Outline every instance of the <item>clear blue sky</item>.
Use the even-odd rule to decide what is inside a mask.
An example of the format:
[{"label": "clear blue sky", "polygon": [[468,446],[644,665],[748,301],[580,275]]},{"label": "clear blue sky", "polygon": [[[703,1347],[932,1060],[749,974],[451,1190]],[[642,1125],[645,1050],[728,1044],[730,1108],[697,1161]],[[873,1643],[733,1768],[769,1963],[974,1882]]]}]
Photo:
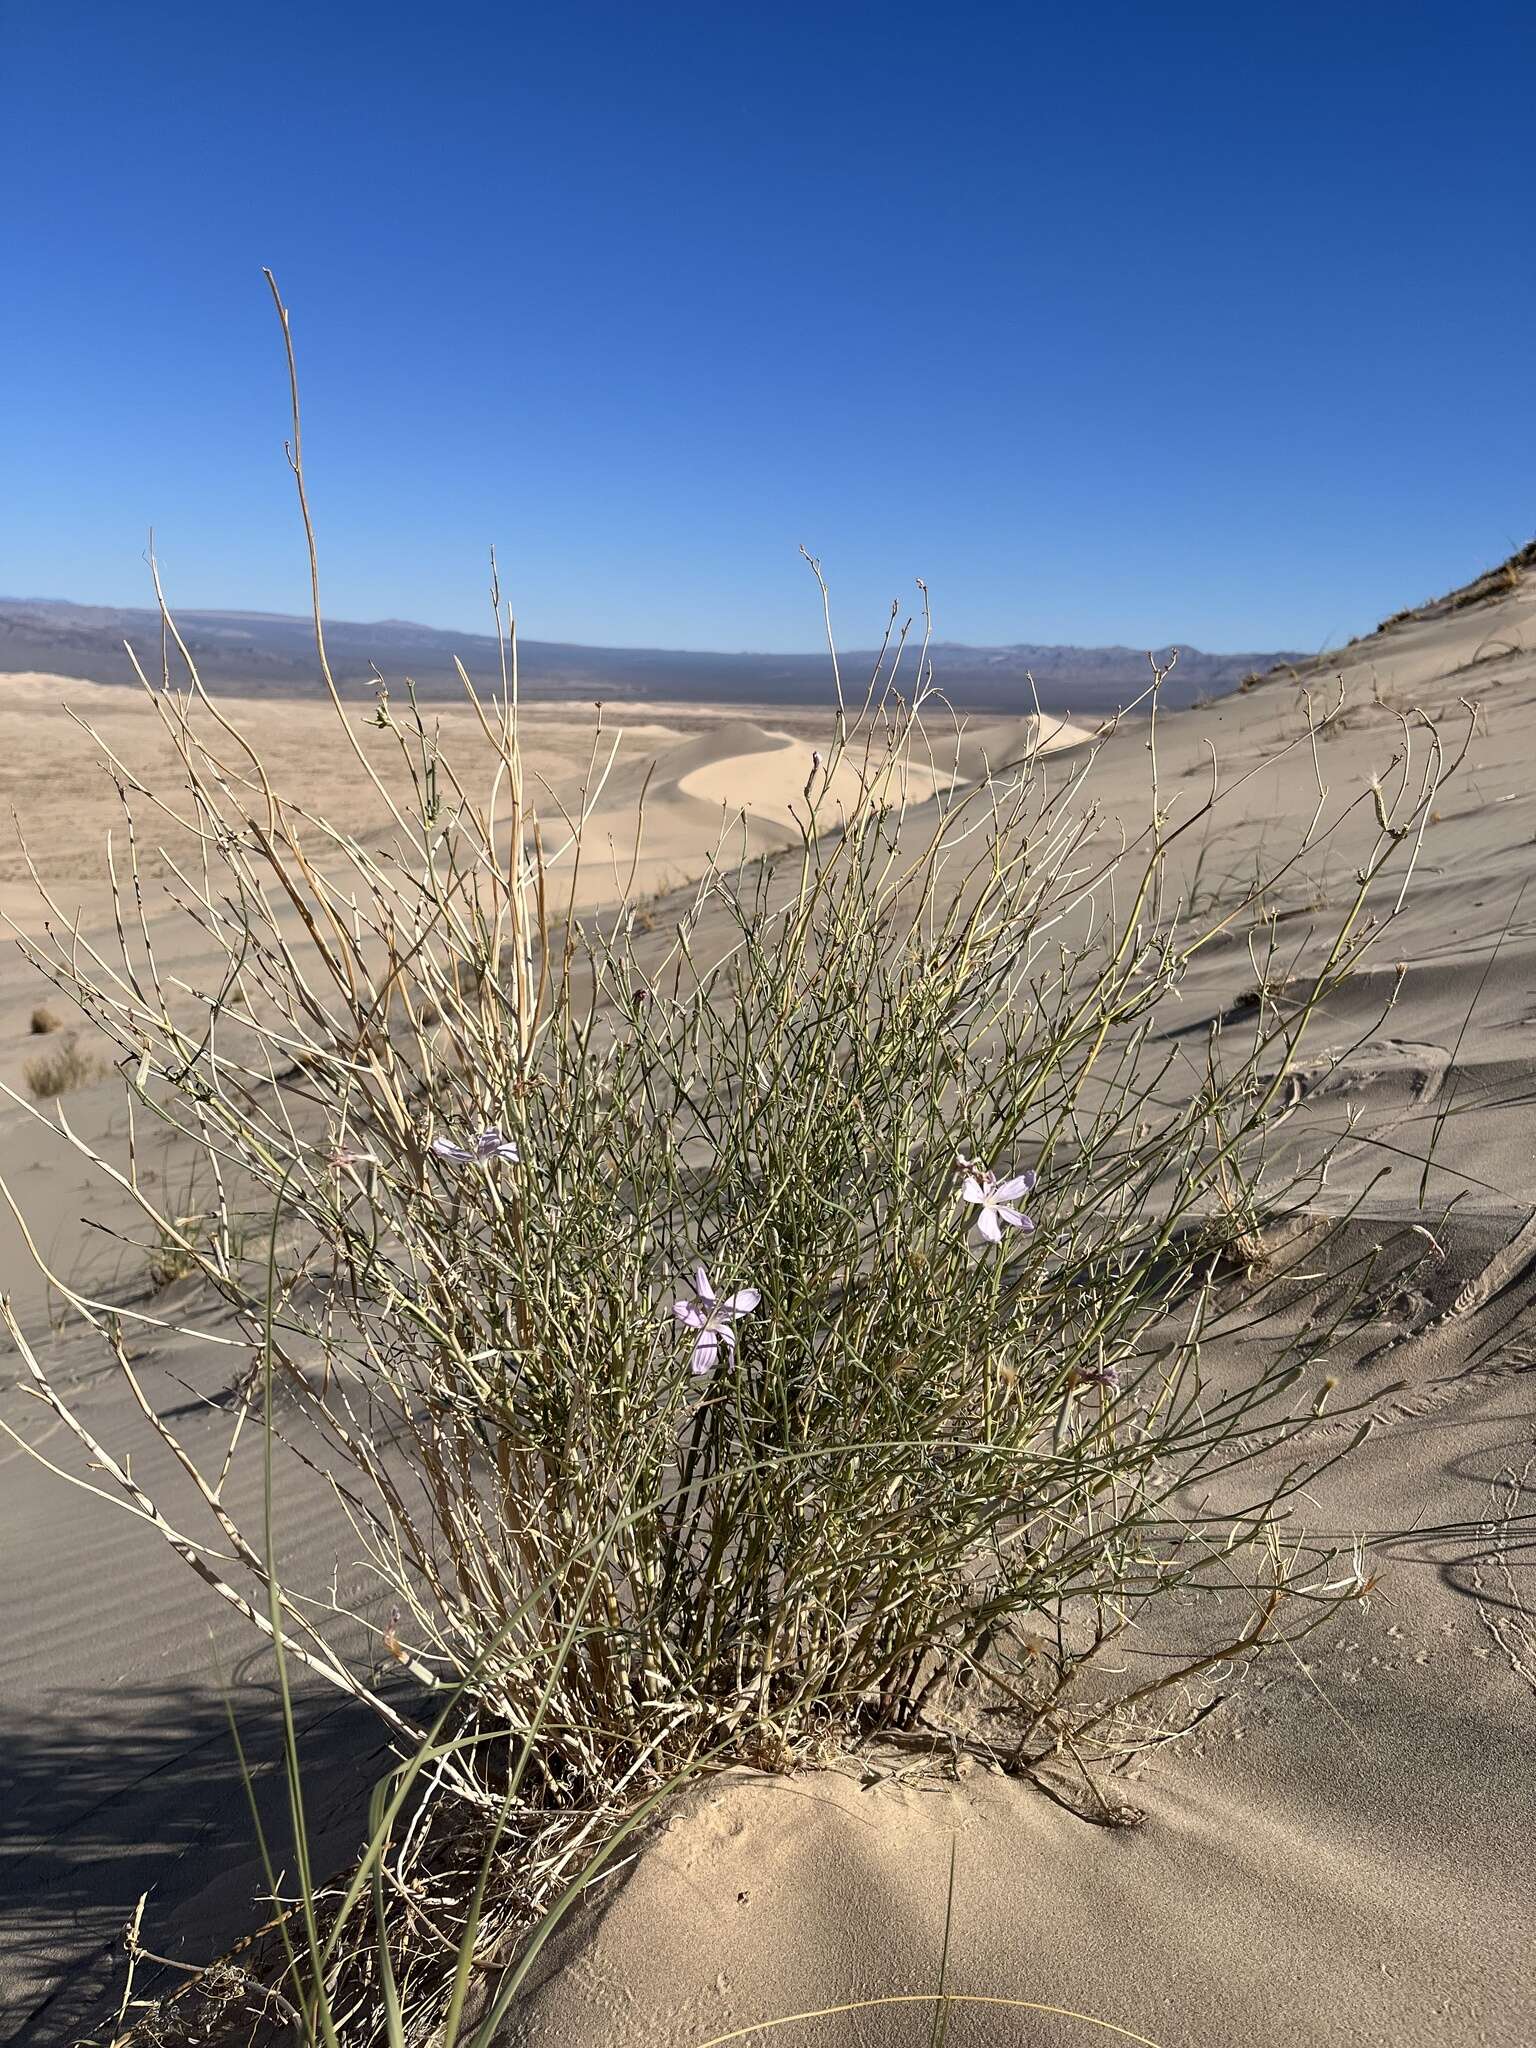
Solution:
[{"label": "clear blue sky", "polygon": [[145,602],[144,535],[152,524],[175,602],[301,611],[305,572],[282,453],[285,389],[261,264],[275,268],[295,318],[328,611],[484,626],[486,547],[495,541],[526,635],[619,644],[814,648],[820,621],[799,541],[824,556],[843,640],[868,645],[891,599],[925,576],[947,638],[1314,648],[1471,575],[1536,529],[1536,11],[1527,4],[1047,5],[397,5],[9,0],[5,8],[4,490],[0,492],[0,593]]}]

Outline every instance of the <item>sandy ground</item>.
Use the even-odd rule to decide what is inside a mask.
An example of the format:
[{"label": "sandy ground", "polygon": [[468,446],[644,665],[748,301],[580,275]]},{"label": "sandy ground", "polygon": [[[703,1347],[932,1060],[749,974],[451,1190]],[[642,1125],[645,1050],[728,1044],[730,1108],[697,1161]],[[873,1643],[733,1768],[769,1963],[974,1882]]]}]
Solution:
[{"label": "sandy ground", "polygon": [[[179,790],[180,772],[173,748],[148,699],[137,688],[30,674],[0,676],[0,803],[7,826],[0,847],[0,913],[33,932],[46,914],[27,871],[29,849],[61,912],[97,926],[109,912],[102,849],[110,831],[118,861],[125,858],[126,828],[116,782],[141,777],[159,789]],[[529,792],[552,820],[579,805],[586,790],[626,871],[637,839],[637,796],[648,774],[660,787],[640,835],[642,858],[695,873],[700,819],[675,817],[665,790],[679,778],[667,770],[672,758],[729,761],[769,742],[757,725],[735,713],[649,704],[624,711],[531,705],[522,712]],[[340,830],[371,836],[379,831],[379,805],[363,767],[352,757],[328,702],[220,696],[219,709],[267,763],[274,785],[297,792]],[[178,821],[139,802],[139,860],[152,890],[168,876],[168,856],[184,860],[192,841]],[[489,755],[477,720],[467,707],[432,705],[423,714],[449,754],[482,782]],[[404,783],[397,740],[376,726],[367,707],[352,703],[344,714],[371,764],[394,790]],[[829,723],[824,715],[791,711],[775,717],[795,740],[819,737]],[[198,727],[235,767],[244,766],[239,742],[204,718]],[[618,893],[612,875],[594,867],[586,900],[602,903]],[[703,804],[718,831],[721,797]],[[122,766],[115,777],[101,750]]]},{"label": "sandy ground", "polygon": [[[939,788],[983,778],[1029,752],[1075,751],[1091,737],[1084,728],[1027,714],[970,727],[937,718],[926,754],[891,763],[880,746],[852,748],[832,781],[814,766],[829,746],[831,713],[777,709],[760,715],[649,703],[641,707],[526,706],[523,727],[528,800],[543,814],[546,852],[559,854],[574,819],[587,813],[580,864],[557,858],[552,873],[559,904],[587,910],[625,898],[642,902],[697,878],[712,858],[736,861],[799,843],[804,826],[833,830],[862,779],[878,785],[890,799],[919,803]],[[181,794],[185,774],[151,702],[137,688],[36,674],[0,675],[0,935],[109,931],[113,910],[106,851],[114,864],[133,920],[133,865],[168,968],[193,978],[204,959],[201,939],[163,912],[180,873],[196,873],[197,845]],[[400,745],[355,703],[344,714],[368,765],[354,758],[330,705],[260,697],[218,699],[233,734],[201,716],[197,729],[221,760],[248,774],[241,741],[260,755],[275,787],[290,791],[330,825],[377,848],[390,838],[369,767],[393,795],[406,787]],[[31,1012],[39,1003],[74,1024],[8,947],[0,961],[0,1082],[24,1090],[26,1063],[50,1048],[30,1031]],[[489,782],[491,752],[471,710],[433,705],[426,722],[473,791]],[[325,867],[325,837],[316,827],[310,855]],[[86,1030],[80,1042],[88,1057],[104,1048]],[[158,806],[143,796],[140,784],[171,796]]]},{"label": "sandy ground", "polygon": [[[673,2048],[825,2003],[930,1990],[938,1972],[951,1842],[957,1857],[950,1988],[1072,2007],[1170,2048],[1257,2043],[1528,2044],[1536,2030],[1526,1951],[1535,1916],[1536,1598],[1530,1566],[1536,1461],[1536,808],[1536,576],[1482,602],[1409,620],[1311,671],[1157,723],[1160,800],[1192,807],[1217,762],[1224,782],[1255,771],[1209,833],[1182,844],[1185,881],[1223,903],[1306,825],[1321,776],[1337,795],[1359,792],[1388,761],[1414,706],[1473,737],[1461,775],[1440,794],[1392,955],[1326,1013],[1321,1038],[1351,1056],[1333,1083],[1305,1093],[1288,1128],[1298,1145],[1354,1122],[1332,1196],[1390,1257],[1427,1216],[1444,1250],[1424,1285],[1390,1293],[1340,1352],[1345,1391],[1375,1417],[1370,1437],[1307,1500],[1312,1530],[1367,1538],[1384,1578],[1372,1600],[1296,1662],[1272,1662],[1185,1746],[1156,1754],[1125,1791],[1146,1817],[1137,1829],[1096,1828],[988,1769],[898,1752],[846,1770],[770,1780],[736,1772],[687,1796],[659,1836],[559,1942],[505,2041]],[[259,1742],[271,1719],[252,1645],[149,1534],[9,1450],[0,1450],[0,1807],[6,1822],[0,2040],[63,2042],[111,1972],[114,1937],[140,1891],[153,1885],[158,1945],[200,1959],[235,1933],[256,1880],[238,1786],[229,1783],[214,1647]],[[658,893],[682,880],[724,829],[752,852],[785,843],[826,722],[768,712],[750,720],[648,709],[599,805],[620,870],[645,785],[644,878]],[[0,775],[88,922],[103,912],[92,860],[113,803],[46,683],[0,681]],[[0,1108],[2,1170],[60,1268],[122,1287],[121,1251],[89,1226],[114,1219],[111,1191],[22,1108]],[[1358,849],[1345,835],[1294,871],[1267,906],[1298,950],[1343,902]],[[1250,917],[1206,953],[1186,987],[1179,1026],[1197,1032],[1254,984]],[[896,2048],[930,2039],[926,2010],[892,2005],[747,2038]],[[953,2013],[950,2046],[1113,2039],[1078,2022],[975,2005]],[[1147,729],[1136,724],[1106,742],[1093,775],[1106,815],[1139,821],[1148,806]],[[335,816],[350,799],[318,737],[327,713],[253,707]],[[342,1855],[350,1784],[369,1773],[360,1730],[311,1702]],[[294,1478],[287,1510],[294,1556],[349,1569],[321,1492]],[[1013,720],[940,748],[913,776],[984,772],[1029,739]],[[20,1074],[37,986],[14,960],[0,969],[0,1075]],[[126,1395],[75,1336],[53,1339],[104,1433],[127,1428]],[[205,1425],[174,1346],[145,1344],[146,1390],[195,1437]],[[551,717],[534,739],[548,779],[573,801],[588,751],[568,719]],[[107,1152],[124,1137],[110,1082],[69,1096],[69,1121]],[[0,1271],[44,1339],[50,1306],[13,1232],[0,1227]],[[122,755],[151,736],[115,690],[88,697]],[[1332,706],[1343,680],[1345,713],[1315,753],[1304,741],[1303,693]],[[0,1357],[0,1416],[39,1427]],[[3,867],[4,903],[17,915],[23,876]]]}]

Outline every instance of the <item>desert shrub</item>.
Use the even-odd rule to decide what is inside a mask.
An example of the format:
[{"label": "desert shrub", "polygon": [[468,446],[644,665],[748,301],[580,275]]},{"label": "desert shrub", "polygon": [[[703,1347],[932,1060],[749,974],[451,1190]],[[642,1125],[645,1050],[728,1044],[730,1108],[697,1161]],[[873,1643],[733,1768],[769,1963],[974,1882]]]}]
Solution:
[{"label": "desert shrub", "polygon": [[[1174,1589],[1231,1584],[1233,1544],[1258,1547],[1282,1503],[1244,1498],[1194,1524],[1185,1503],[1300,1419],[1289,1355],[1250,1385],[1207,1387],[1194,1340],[1226,1253],[1252,1264],[1257,1217],[1300,1195],[1256,1184],[1266,1132],[1309,1014],[1380,932],[1366,907],[1423,806],[1380,812],[1354,902],[1292,1001],[1194,1060],[1158,1023],[1203,936],[1165,895],[1171,829],[1156,812],[1140,845],[1106,844],[1084,795],[1087,764],[1049,784],[1041,767],[908,811],[901,763],[928,738],[921,715],[881,686],[840,732],[823,774],[853,762],[863,797],[834,819],[812,785],[798,861],[709,872],[664,933],[554,916],[562,863],[532,850],[511,696],[482,706],[509,815],[470,800],[415,710],[386,712],[405,770],[387,854],[333,834],[307,852],[308,821],[174,697],[156,697],[184,759],[218,881],[192,903],[227,953],[226,986],[261,991],[259,1013],[161,986],[151,953],[71,983],[71,993],[134,1060],[130,1089],[209,1160],[228,1212],[188,1234],[142,1184],[137,1197],[183,1270],[200,1270],[256,1337],[266,1313],[260,1272],[233,1257],[232,1171],[276,1208],[302,1246],[279,1276],[273,1351],[289,1414],[348,1472],[354,1527],[395,1608],[388,1650],[426,1687],[465,1683],[477,1714],[522,1735],[546,1691],[573,1594],[596,1574],[584,1627],[541,1722],[540,1767],[548,1788],[606,1785],[729,1738],[770,1761],[915,1716],[959,1672],[992,1671],[1034,1704],[1034,1755],[1059,1749],[1083,1659]],[[403,1727],[417,1724],[344,1656],[321,1614],[282,1595],[292,1650]],[[264,1602],[269,1570],[259,1537],[241,1531],[237,1552]],[[622,1506],[623,1530],[594,1567],[591,1534]],[[1094,1699],[1077,1730],[1107,1738],[1114,1718]],[[1035,1640],[1026,1664],[1010,1645],[1024,1623]]]},{"label": "desert shrub", "polygon": [[[1300,1444],[1282,1482],[1249,1481],[1260,1452],[1298,1436],[1318,1412],[1328,1316],[1233,1380],[1211,1378],[1202,1345],[1230,1314],[1261,1320],[1266,1232],[1308,1206],[1327,1157],[1277,1169],[1268,1146],[1311,1018],[1391,925],[1442,767],[1435,733],[1406,723],[1392,795],[1373,782],[1262,874],[1201,916],[1178,885],[1174,851],[1218,797],[1172,815],[1153,770],[1144,825],[1127,838],[1092,803],[1093,752],[908,805],[905,764],[951,746],[955,729],[921,656],[910,697],[896,691],[900,645],[850,706],[835,667],[836,735],[804,791],[802,841],[791,859],[711,869],[684,894],[580,922],[561,899],[581,855],[584,815],[541,829],[524,792],[514,644],[499,689],[473,698],[494,762],[474,788],[410,697],[373,713],[399,751],[386,782],[335,698],[347,773],[373,781],[382,832],[348,837],[288,797],[196,676],[150,696],[176,747],[201,853],[169,886],[218,955],[204,995],[162,976],[159,950],[125,908],[117,958],[37,945],[34,956],[118,1048],[133,1109],[181,1134],[208,1189],[194,1229],[130,1165],[126,1182],[179,1273],[200,1273],[266,1364],[238,1396],[227,1455],[205,1472],[167,1435],[210,1520],[177,1550],[293,1659],[376,1710],[408,1750],[431,1724],[432,1784],[473,1811],[580,1816],[584,1830],[705,1755],[780,1765],[942,1714],[968,1682],[996,1686],[1016,1707],[1011,1767],[1115,1762],[1197,1713],[1182,1683],[1304,1630],[1352,1589],[1286,1520],[1309,1469]],[[327,1466],[381,1600],[362,1616],[302,1596],[279,1579],[273,1530],[237,1523],[222,1478],[254,1401],[301,1456]],[[1193,960],[1331,831],[1347,832],[1357,887],[1305,963],[1255,962],[1285,993],[1191,1043],[1169,1016]],[[158,1518],[125,1458],[97,1441],[6,1311],[30,1380],[139,1517]],[[1141,1682],[1101,1654],[1174,1611],[1185,1650]],[[69,1294],[125,1368],[124,1312]],[[271,1259],[247,1257],[250,1212],[271,1215]]]},{"label": "desert shrub", "polygon": [[60,1019],[45,1006],[36,1006],[31,1012],[29,1020],[29,1033],[36,1036],[48,1035],[60,1028]]},{"label": "desert shrub", "polygon": [[103,1062],[82,1052],[72,1032],[51,1052],[39,1055],[24,1063],[23,1074],[28,1090],[37,1099],[50,1099],[87,1085],[100,1077],[103,1071]]},{"label": "desert shrub", "polygon": [[[1089,802],[1093,756],[907,806],[902,763],[941,746],[937,700],[902,701],[878,675],[808,788],[797,858],[710,872],[643,931],[626,908],[584,924],[555,908],[582,831],[548,853],[524,806],[513,687],[480,705],[497,768],[474,800],[414,707],[380,712],[401,750],[386,846],[334,834],[281,795],[202,692],[154,695],[181,751],[211,874],[184,902],[225,956],[213,996],[165,983],[127,918],[119,966],[37,954],[120,1049],[135,1108],[170,1125],[206,1168],[207,1206],[190,1220],[130,1170],[129,1183],[177,1276],[199,1272],[269,1359],[283,1435],[328,1465],[384,1601],[366,1620],[392,1685],[347,1651],[359,1623],[282,1585],[267,1531],[237,1526],[214,1472],[194,1473],[213,1526],[181,1555],[324,1679],[373,1705],[407,1744],[444,1699],[464,1734],[434,1781],[483,1806],[502,1798],[485,1739],[521,1747],[527,1805],[601,1811],[708,1753],[779,1765],[943,1711],[950,1690],[980,1677],[1018,1705],[1012,1766],[1119,1759],[1193,1711],[1179,1681],[1316,1622],[1324,1558],[1281,1525],[1306,1463],[1275,1490],[1243,1485],[1256,1455],[1312,1421],[1326,1318],[1248,1379],[1215,1385],[1200,1362],[1229,1278],[1263,1263],[1266,1225],[1304,1205],[1327,1161],[1276,1179],[1265,1150],[1307,1022],[1385,928],[1437,777],[1439,745],[1343,810],[1364,828],[1355,896],[1282,1005],[1256,1004],[1192,1051],[1163,1019],[1193,957],[1274,879],[1201,926],[1170,882],[1170,850],[1204,812],[1170,825],[1154,788],[1140,839],[1110,837]],[[1146,1683],[1098,1676],[1105,1646],[1210,1602],[1198,1648]],[[142,1516],[153,1506],[50,1380],[11,1317],[32,1381]],[[249,1257],[252,1208],[271,1213],[274,1261]],[[120,1318],[73,1294],[124,1363]],[[835,813],[824,787],[851,764],[859,795]]]}]

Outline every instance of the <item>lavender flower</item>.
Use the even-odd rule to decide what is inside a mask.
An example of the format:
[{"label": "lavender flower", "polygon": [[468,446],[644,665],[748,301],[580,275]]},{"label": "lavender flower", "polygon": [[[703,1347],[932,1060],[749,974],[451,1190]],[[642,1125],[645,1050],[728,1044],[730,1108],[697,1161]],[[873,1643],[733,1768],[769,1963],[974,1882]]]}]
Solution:
[{"label": "lavender flower", "polygon": [[433,1140],[430,1149],[437,1156],[458,1165],[486,1163],[496,1160],[519,1161],[520,1153],[515,1141],[505,1138],[500,1128],[495,1126],[483,1129],[472,1138],[468,1146],[462,1146],[442,1137]]},{"label": "lavender flower", "polygon": [[995,1244],[1002,1242],[1003,1225],[1028,1233],[1035,1227],[1032,1219],[1013,1205],[1018,1198],[1029,1194],[1037,1184],[1037,1175],[1031,1170],[1002,1182],[989,1170],[976,1167],[974,1162],[962,1162],[971,1166],[962,1184],[961,1193],[963,1199],[979,1208],[976,1226],[984,1238]]},{"label": "lavender flower", "polygon": [[756,1309],[761,1299],[760,1291],[750,1287],[737,1292],[723,1301],[718,1300],[705,1268],[699,1263],[694,1270],[696,1293],[691,1298],[674,1300],[672,1313],[681,1323],[697,1333],[691,1352],[691,1370],[696,1376],[708,1373],[717,1365],[720,1343],[733,1348],[736,1341],[733,1322]]},{"label": "lavender flower", "polygon": [[1069,1374],[1069,1383],[1073,1385],[1097,1385],[1111,1392],[1118,1391],[1120,1383],[1118,1366],[1111,1362],[1102,1362],[1093,1366],[1082,1365],[1072,1368]]}]

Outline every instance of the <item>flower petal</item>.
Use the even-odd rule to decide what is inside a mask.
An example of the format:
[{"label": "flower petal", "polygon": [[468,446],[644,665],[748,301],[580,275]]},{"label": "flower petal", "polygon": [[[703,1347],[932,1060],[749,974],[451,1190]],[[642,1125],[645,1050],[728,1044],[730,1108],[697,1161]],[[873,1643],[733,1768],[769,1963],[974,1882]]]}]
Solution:
[{"label": "flower petal", "polygon": [[738,1291],[732,1295],[720,1306],[732,1316],[741,1316],[751,1313],[761,1302],[761,1294],[758,1289],[749,1287]]},{"label": "flower petal", "polygon": [[710,1327],[715,1335],[728,1346],[734,1348],[737,1340],[734,1330],[728,1323],[713,1318]]},{"label": "flower petal", "polygon": [[712,1302],[717,1298],[703,1263],[698,1263],[694,1269],[694,1274],[697,1294],[702,1300]]},{"label": "flower petal", "polygon": [[997,1198],[1010,1201],[1032,1192],[1037,1182],[1037,1175],[1032,1169],[1003,1182],[994,1189],[994,1193]]},{"label": "flower petal", "polygon": [[708,1319],[703,1309],[695,1301],[676,1300],[673,1304],[673,1313],[675,1317],[689,1327],[698,1330],[703,1330]]},{"label": "flower petal", "polygon": [[997,1203],[997,1212],[1003,1222],[1014,1228],[1023,1228],[1027,1221],[1026,1217],[1018,1210],[1002,1203]]},{"label": "flower petal", "polygon": [[715,1367],[718,1357],[718,1334],[708,1329],[701,1332],[694,1345],[691,1356],[691,1371],[696,1375],[706,1374]]},{"label": "flower petal", "polygon": [[1002,1230],[996,1211],[990,1204],[984,1204],[977,1219],[977,1227],[984,1238],[993,1244],[1001,1242]]},{"label": "flower petal", "polygon": [[433,1153],[441,1158],[460,1164],[472,1163],[474,1156],[472,1152],[443,1137],[433,1139],[430,1149]]},{"label": "flower petal", "polygon": [[986,1201],[986,1194],[980,1182],[974,1174],[968,1174],[962,1184],[961,1195],[968,1202],[978,1204]]}]

